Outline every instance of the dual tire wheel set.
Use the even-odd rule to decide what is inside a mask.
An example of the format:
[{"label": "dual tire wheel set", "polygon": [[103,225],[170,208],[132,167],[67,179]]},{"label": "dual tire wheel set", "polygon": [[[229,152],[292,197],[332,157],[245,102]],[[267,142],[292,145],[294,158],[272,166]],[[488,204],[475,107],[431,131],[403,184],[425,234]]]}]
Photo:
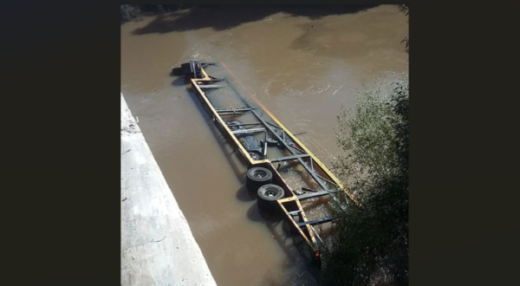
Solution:
[{"label": "dual tire wheel set", "polygon": [[257,202],[259,209],[265,211],[271,212],[275,210],[277,203],[276,201],[284,197],[284,192],[283,188],[275,184],[272,184],[272,180],[273,176],[271,171],[269,169],[262,167],[252,167],[247,171],[246,178],[246,186],[248,190],[252,192],[256,192],[258,197]]},{"label": "dual tire wheel set", "polygon": [[[271,213],[275,212],[278,206],[276,201],[284,197],[284,192],[283,188],[272,183],[272,173],[269,169],[261,167],[252,167],[247,172],[246,186],[249,191],[257,193],[257,203],[260,210]],[[291,234],[296,234],[299,232],[290,221],[286,220],[284,224],[284,229]],[[294,215],[293,218],[298,224],[300,221],[299,215]]]}]

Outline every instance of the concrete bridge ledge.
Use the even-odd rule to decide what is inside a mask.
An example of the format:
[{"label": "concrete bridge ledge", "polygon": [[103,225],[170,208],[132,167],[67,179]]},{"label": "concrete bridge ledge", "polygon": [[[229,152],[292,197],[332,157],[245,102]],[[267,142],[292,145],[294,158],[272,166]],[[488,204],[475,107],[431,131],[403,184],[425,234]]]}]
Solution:
[{"label": "concrete bridge ledge", "polygon": [[199,247],[193,236],[189,226],[161,172],[134,118],[121,93],[121,285],[165,286],[170,285],[217,285],[210,271]]}]

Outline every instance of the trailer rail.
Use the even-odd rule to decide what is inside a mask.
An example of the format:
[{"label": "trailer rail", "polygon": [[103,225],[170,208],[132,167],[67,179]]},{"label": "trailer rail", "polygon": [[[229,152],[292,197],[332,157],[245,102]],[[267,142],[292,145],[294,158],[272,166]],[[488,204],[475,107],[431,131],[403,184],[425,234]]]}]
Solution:
[{"label": "trailer rail", "polygon": [[[258,206],[262,211],[273,212],[281,210],[294,231],[301,236],[312,251],[314,260],[320,262],[320,247],[327,247],[315,226],[334,221],[338,217],[332,216],[326,216],[310,219],[308,215],[302,206],[302,201],[325,196],[329,197],[341,208],[346,208],[346,199],[359,204],[355,198],[309,149],[268,110],[257,100],[253,97],[256,106],[246,100],[244,95],[233,85],[232,72],[222,63],[201,63],[197,61],[191,61],[178,68],[174,68],[172,72],[179,75],[184,75],[191,83],[192,89],[209,113],[216,125],[229,140],[248,166],[247,179],[247,186],[250,191],[258,192]],[[283,168],[282,164],[290,163],[303,167],[299,173],[309,181],[311,186],[302,186],[300,191],[289,185],[281,174]],[[223,68],[232,76],[224,78],[211,77],[206,70],[210,67]],[[216,91],[224,89],[232,93],[219,97],[214,95]],[[231,102],[232,94],[236,95],[236,100]]]}]

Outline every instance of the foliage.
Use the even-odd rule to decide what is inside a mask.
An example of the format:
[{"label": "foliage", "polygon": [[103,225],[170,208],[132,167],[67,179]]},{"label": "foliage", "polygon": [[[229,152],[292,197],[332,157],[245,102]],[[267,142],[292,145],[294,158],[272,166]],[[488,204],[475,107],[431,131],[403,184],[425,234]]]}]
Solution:
[{"label": "foliage", "polygon": [[141,10],[139,6],[140,5],[124,4],[122,5],[121,6],[121,21],[122,23],[139,18],[141,14]]},{"label": "foliage", "polygon": [[406,15],[408,16],[409,14],[409,8],[408,4],[400,4],[399,9],[400,7],[401,12],[402,12]]},{"label": "foliage", "polygon": [[346,154],[339,157],[334,163],[334,167],[340,170],[340,176],[362,204],[360,208],[351,202],[345,211],[337,209],[336,211],[340,216],[338,232],[333,240],[332,251],[326,254],[322,276],[323,285],[363,285],[385,283],[400,285],[408,283],[408,128],[409,91],[408,78],[395,82],[395,88],[389,90],[388,85],[381,83],[376,87],[371,89],[364,88],[358,97],[358,103],[354,109],[343,109],[338,117],[339,129],[336,140]]},{"label": "foliage", "polygon": [[124,23],[130,21],[139,19],[143,13],[149,12],[154,13],[163,13],[188,8],[195,5],[175,4],[121,4],[121,23]]},{"label": "foliage", "polygon": [[334,168],[339,170],[339,174],[356,194],[361,197],[367,190],[372,190],[376,184],[399,174],[402,170],[403,158],[402,148],[407,148],[401,137],[406,135],[397,131],[407,127],[408,119],[407,113],[408,91],[408,80],[395,81],[396,89],[389,90],[388,84],[381,81],[374,87],[369,89],[364,85],[357,97],[358,104],[352,109],[343,108],[337,118],[339,130],[335,136],[339,146],[347,153],[334,162]]},{"label": "foliage", "polygon": [[[401,4],[400,7],[401,12],[402,12],[407,16],[409,16],[409,6],[406,4]],[[409,37],[404,37],[406,38],[402,41],[405,43],[405,48],[406,52],[409,52]]]}]

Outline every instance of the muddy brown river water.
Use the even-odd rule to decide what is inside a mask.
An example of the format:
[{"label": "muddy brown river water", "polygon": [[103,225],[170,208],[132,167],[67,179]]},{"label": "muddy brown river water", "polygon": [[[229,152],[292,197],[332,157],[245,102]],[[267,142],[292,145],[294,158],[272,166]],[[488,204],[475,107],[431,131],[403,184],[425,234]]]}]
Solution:
[{"label": "muddy brown river water", "polygon": [[307,132],[298,137],[326,166],[330,166],[331,157],[340,151],[335,142],[336,117],[342,105],[351,106],[355,104],[355,89],[360,88],[362,82],[370,83],[375,78],[391,78],[408,70],[408,56],[401,41],[408,35],[408,20],[395,5],[381,5],[362,9],[351,8],[265,7],[194,8],[153,16],[146,16],[141,21],[125,23],[121,27],[121,89],[132,112],[138,118],[140,127],[201,248],[211,271],[218,285],[317,285],[306,264],[279,224],[263,221],[255,201],[244,188],[245,167],[213,124],[197,98],[186,90],[185,82],[169,75],[171,68],[192,59],[224,62],[248,92],[262,103],[293,133]]}]

